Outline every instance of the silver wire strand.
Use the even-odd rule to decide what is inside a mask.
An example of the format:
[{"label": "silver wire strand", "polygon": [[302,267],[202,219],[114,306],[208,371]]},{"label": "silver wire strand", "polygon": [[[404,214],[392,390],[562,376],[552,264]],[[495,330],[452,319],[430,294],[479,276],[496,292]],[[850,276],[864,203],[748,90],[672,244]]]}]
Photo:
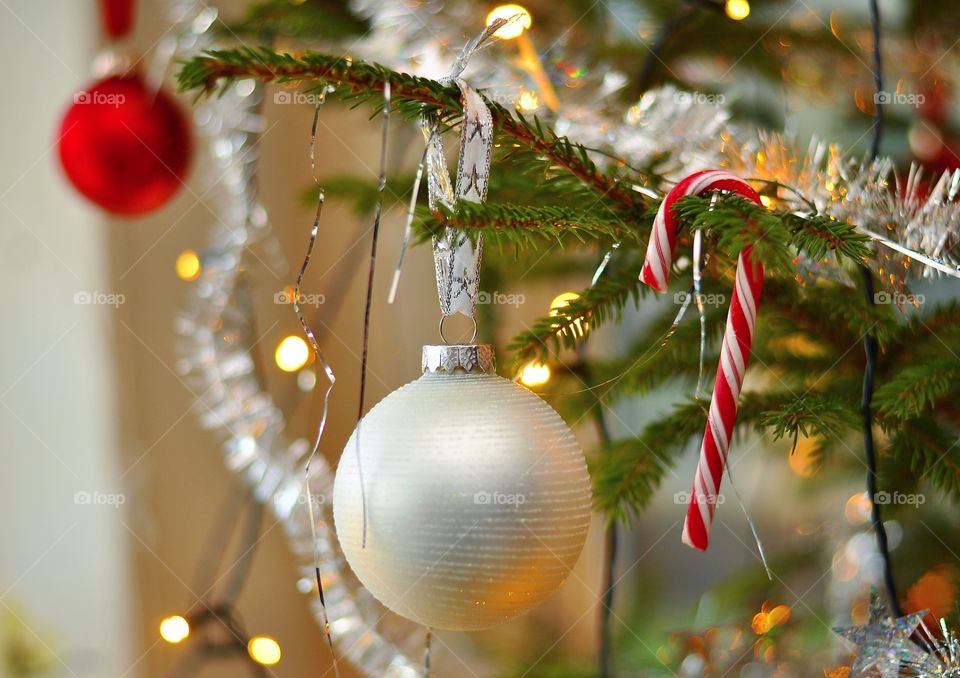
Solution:
[{"label": "silver wire strand", "polygon": [[323,589],[320,565],[320,546],[316,528],[316,521],[314,513],[314,498],[311,490],[310,477],[310,467],[318,451],[328,418],[330,396],[336,381],[335,373],[322,351],[316,338],[314,331],[307,321],[300,306],[301,288],[305,274],[309,266],[317,239],[322,211],[325,201],[325,192],[318,179],[316,172],[316,150],[317,128],[321,106],[325,100],[326,91],[324,88],[315,107],[311,131],[309,154],[313,179],[318,189],[318,197],[315,217],[311,229],[306,254],[299,271],[294,289],[293,308],[316,357],[324,372],[328,382],[323,398],[321,417],[311,451],[304,468],[305,491],[309,515],[314,557],[315,574],[323,619],[325,634],[331,654],[336,678],[340,676]]}]

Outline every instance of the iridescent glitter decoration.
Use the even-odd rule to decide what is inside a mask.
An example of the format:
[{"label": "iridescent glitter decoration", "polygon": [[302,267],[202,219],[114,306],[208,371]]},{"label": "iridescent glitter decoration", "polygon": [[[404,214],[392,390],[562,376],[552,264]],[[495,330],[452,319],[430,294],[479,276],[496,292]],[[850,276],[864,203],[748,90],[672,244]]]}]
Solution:
[{"label": "iridescent glitter decoration", "polygon": [[918,655],[913,656],[906,662],[901,672],[901,676],[912,678],[960,678],[960,640],[955,632],[947,627],[945,620],[940,618],[940,634],[935,634],[921,621],[921,631],[914,635],[922,652]]},{"label": "iridescent glitter decoration", "polygon": [[835,633],[858,646],[858,654],[851,668],[851,678],[878,676],[882,678],[896,678],[901,675],[901,667],[920,657],[920,649],[909,639],[921,622],[926,611],[910,614],[900,618],[892,618],[887,607],[874,588],[871,593],[868,623],[864,626],[834,629]]}]

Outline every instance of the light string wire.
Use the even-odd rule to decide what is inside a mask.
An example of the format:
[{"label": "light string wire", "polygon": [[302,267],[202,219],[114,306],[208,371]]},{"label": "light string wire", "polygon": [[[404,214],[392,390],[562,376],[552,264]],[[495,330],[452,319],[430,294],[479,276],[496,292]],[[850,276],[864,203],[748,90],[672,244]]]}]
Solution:
[{"label": "light string wire", "polygon": [[426,634],[425,635],[424,660],[424,678],[430,678],[432,653],[432,640],[433,632],[430,627],[425,627]]},{"label": "light string wire", "polygon": [[[206,638],[198,648],[184,656],[172,669],[171,678],[195,675],[197,670],[210,660],[222,657],[226,654],[236,654],[241,656],[254,676],[267,676],[265,669],[248,655],[247,646],[251,636],[240,622],[236,608],[236,601],[248,580],[258,547],[263,514],[263,505],[247,496],[238,496],[232,492],[227,495],[217,516],[208,533],[207,548],[198,562],[197,588],[206,592],[196,601],[202,608],[198,611],[189,611],[184,615],[194,629],[214,623],[220,624],[226,632],[226,640],[219,642]],[[234,557],[228,571],[221,576],[228,580],[221,588],[217,586],[216,575],[222,567],[236,533],[240,536],[234,548]],[[241,530],[241,522],[246,522]]]},{"label": "light string wire", "polygon": [[[861,409],[863,421],[863,437],[865,456],[867,464],[867,490],[871,504],[872,525],[876,536],[877,547],[883,560],[884,579],[891,605],[896,617],[903,616],[894,580],[888,538],[882,518],[880,505],[877,501],[878,481],[877,464],[873,432],[872,400],[874,389],[874,381],[878,358],[878,343],[875,335],[870,331],[864,338],[866,361],[864,370]],[[880,14],[877,0],[868,0],[873,40],[874,81],[876,94],[873,133],[870,153],[872,162],[878,158],[883,131],[883,110],[880,95],[883,91],[883,63],[882,59]],[[867,304],[872,307],[876,304],[872,272],[864,263],[859,268],[862,276]]]},{"label": "light string wire", "polygon": [[[618,549],[618,526],[616,521],[610,521],[605,534],[603,578],[601,590],[601,609],[597,666],[598,678],[610,678],[612,674],[610,666],[612,650],[612,626],[613,606],[615,602],[616,586],[615,574]],[[605,447],[609,445],[612,439],[601,403],[601,408],[593,408],[592,414],[601,444]],[[587,372],[586,376],[589,381],[588,363],[583,358],[586,349],[582,343],[578,351],[581,355],[581,360]]]},{"label": "light string wire", "polygon": [[386,182],[387,153],[391,102],[391,85],[389,79],[384,80],[379,174],[377,200],[375,204],[364,314],[359,397],[355,445],[355,451],[361,498],[362,520],[362,531],[361,548],[365,548],[367,539],[367,516],[366,495],[362,464],[360,443],[362,419],[364,414],[372,302],[378,239],[382,215],[383,199]]},{"label": "light string wire", "polygon": [[334,646],[329,618],[325,600],[320,567],[321,551],[316,526],[313,495],[310,480],[311,465],[317,453],[328,419],[330,396],[336,382],[336,377],[331,365],[321,350],[314,331],[307,321],[300,306],[302,282],[311,260],[318,234],[320,221],[325,200],[325,192],[318,179],[316,169],[316,153],[317,131],[320,109],[325,100],[327,90],[323,89],[316,104],[311,129],[309,155],[313,180],[318,188],[318,196],[315,218],[312,225],[306,254],[299,271],[294,289],[293,308],[316,357],[326,376],[328,384],[323,396],[321,417],[312,448],[304,468],[305,491],[308,509],[313,549],[315,575],[323,621],[324,631],[331,654],[335,676],[339,678],[338,658]]}]

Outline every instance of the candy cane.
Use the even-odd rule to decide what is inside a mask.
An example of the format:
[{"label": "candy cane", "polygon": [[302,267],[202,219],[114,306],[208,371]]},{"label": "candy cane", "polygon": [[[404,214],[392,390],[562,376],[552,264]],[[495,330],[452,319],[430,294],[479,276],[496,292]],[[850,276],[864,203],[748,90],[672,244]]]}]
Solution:
[{"label": "candy cane", "polygon": [[[735,285],[726,324],[711,404],[683,531],[683,543],[703,551],[708,547],[709,532],[717,502],[717,498],[736,419],[739,395],[749,358],[763,278],[763,266],[751,259],[752,246],[747,246],[739,253]],[[673,205],[682,197],[717,190],[735,192],[759,204],[761,200],[755,190],[742,180],[725,171],[710,170],[694,173],[677,184],[664,199],[656,216],[641,275],[640,280],[660,292],[666,292],[678,224]]]}]

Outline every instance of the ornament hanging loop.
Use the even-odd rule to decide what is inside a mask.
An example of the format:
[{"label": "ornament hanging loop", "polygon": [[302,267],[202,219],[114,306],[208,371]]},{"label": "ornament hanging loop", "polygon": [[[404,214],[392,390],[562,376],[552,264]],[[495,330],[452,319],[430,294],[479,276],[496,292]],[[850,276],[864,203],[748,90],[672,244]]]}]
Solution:
[{"label": "ornament hanging loop", "polygon": [[[442,341],[447,345],[452,345],[450,341],[444,334],[444,321],[451,316],[445,313],[440,319],[438,329]],[[465,343],[472,344],[475,342],[478,332],[478,324],[475,316],[470,315],[469,318],[472,322],[472,333],[470,339]]]}]

